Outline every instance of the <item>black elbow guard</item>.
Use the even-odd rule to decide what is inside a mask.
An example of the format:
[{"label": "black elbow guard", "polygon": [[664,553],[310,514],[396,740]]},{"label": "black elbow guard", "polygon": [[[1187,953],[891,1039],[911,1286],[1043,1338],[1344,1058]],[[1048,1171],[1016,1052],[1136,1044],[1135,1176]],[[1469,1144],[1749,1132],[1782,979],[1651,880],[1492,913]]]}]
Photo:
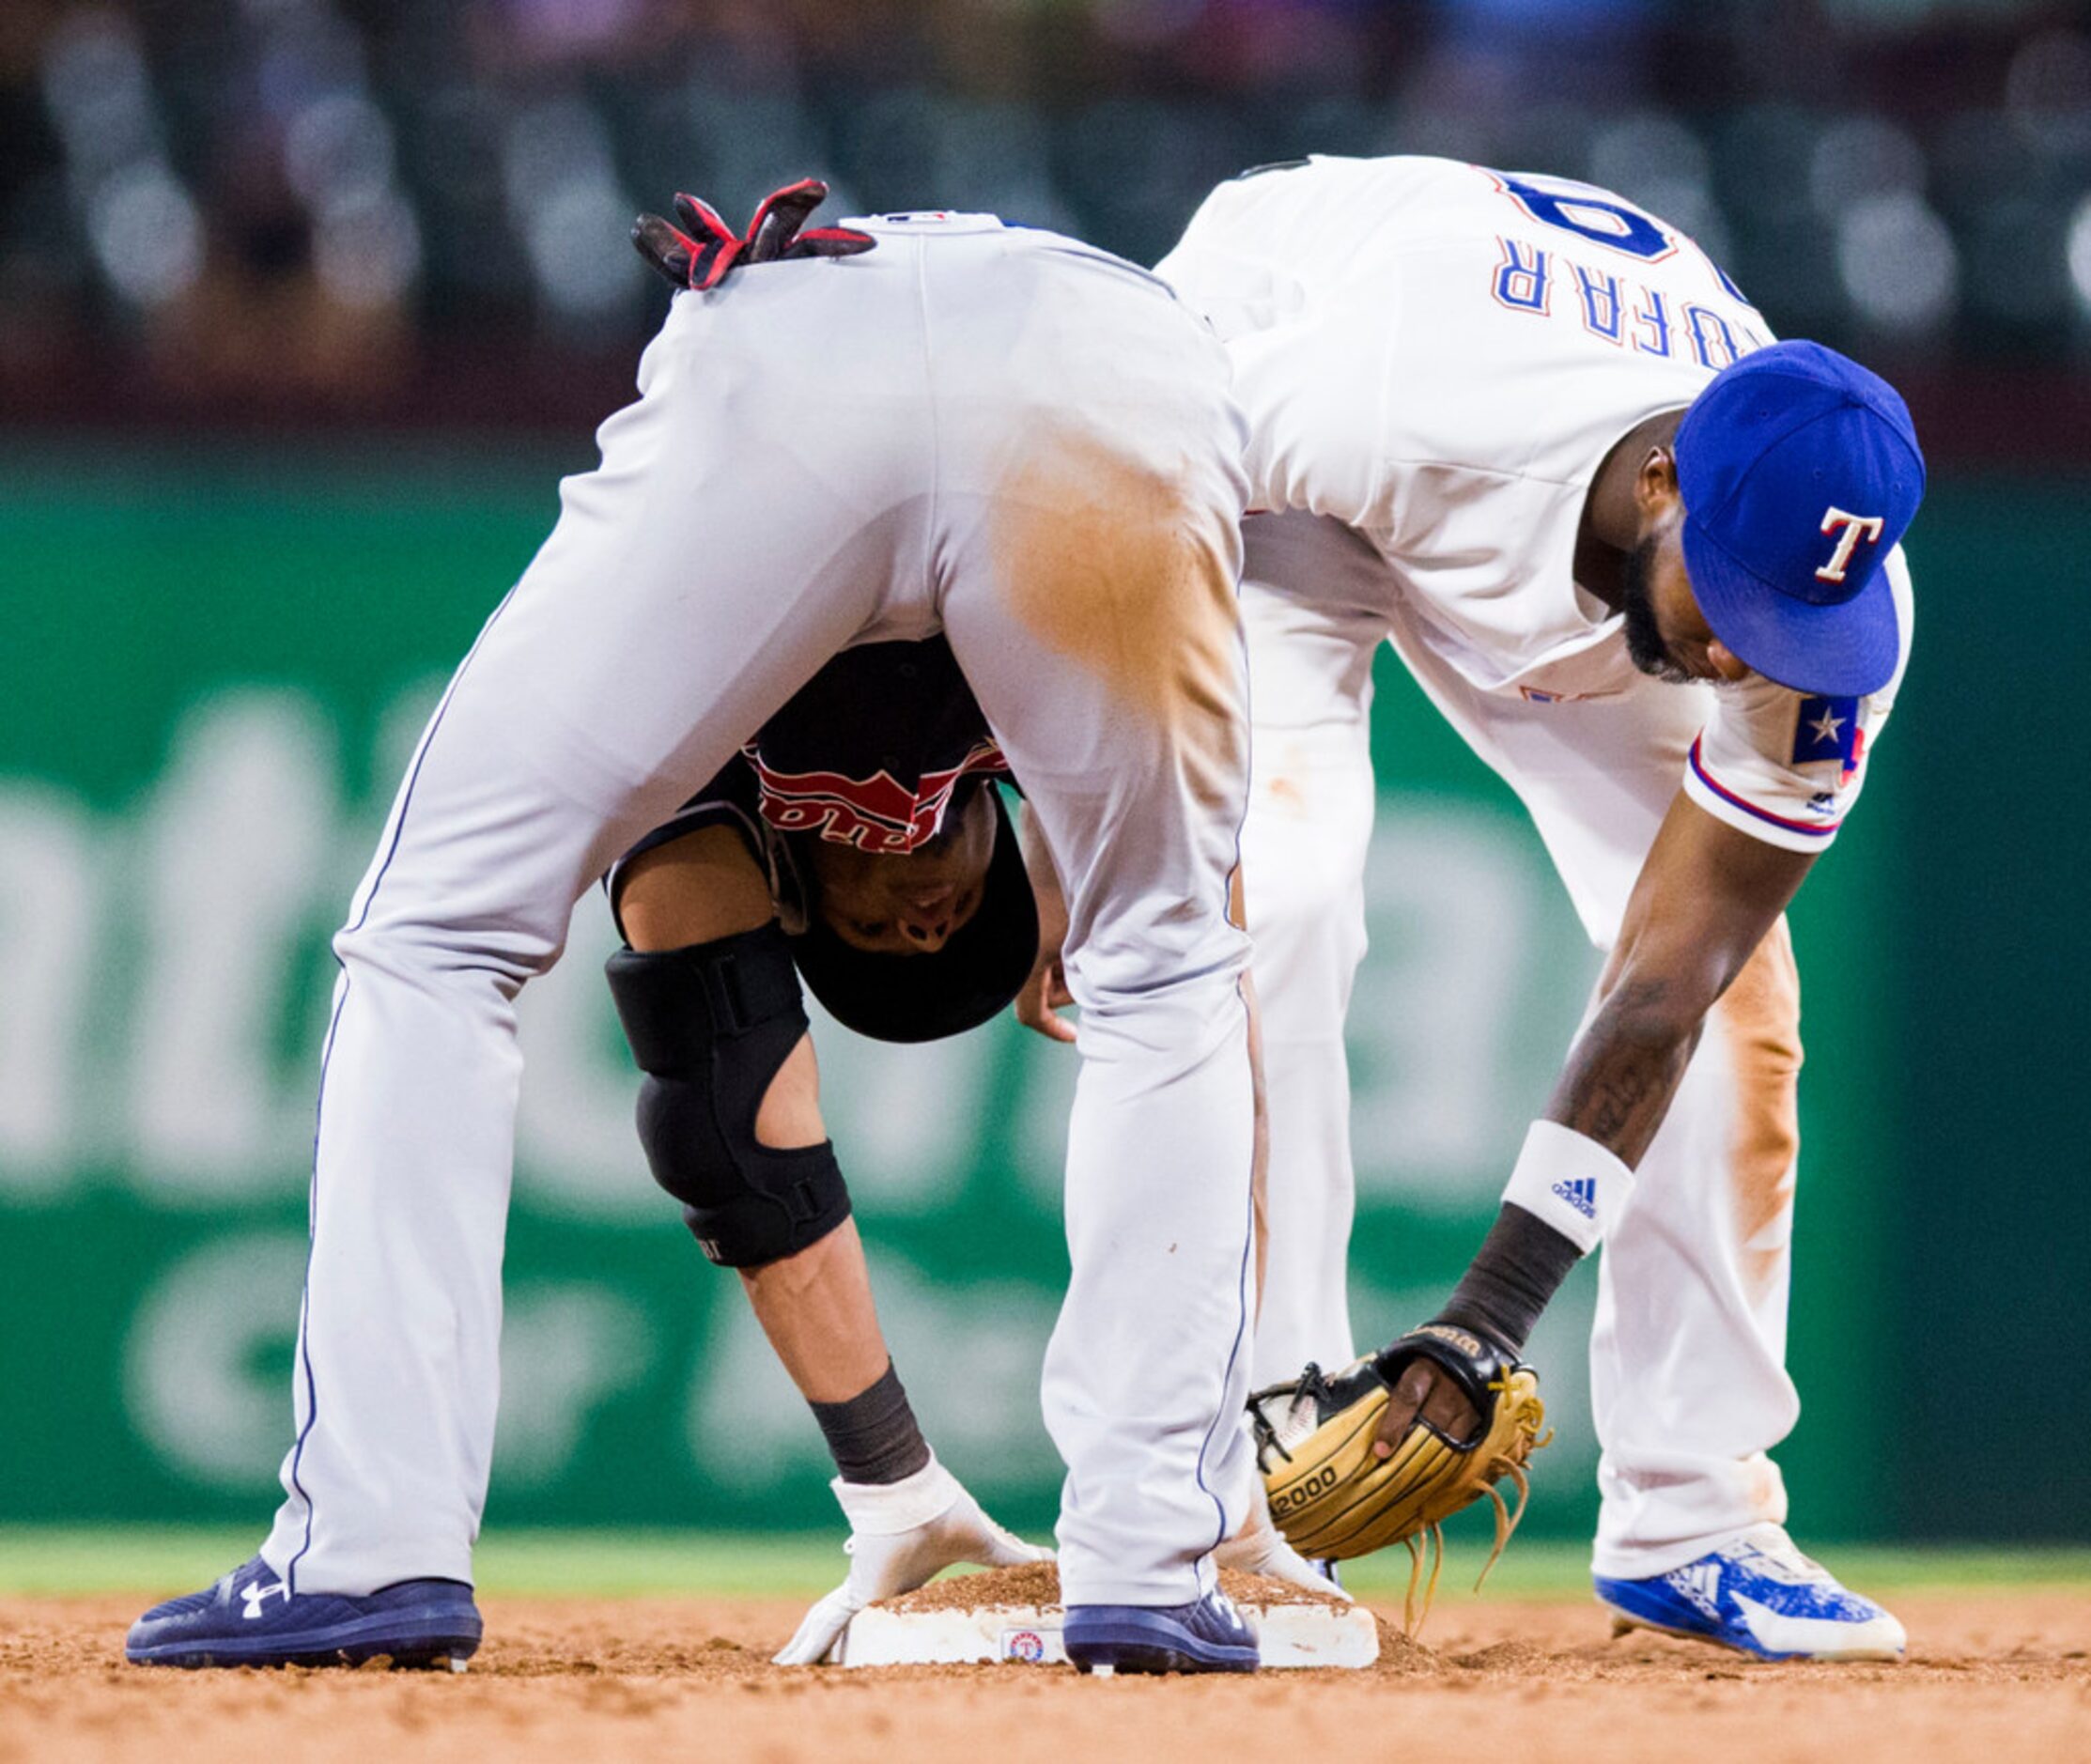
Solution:
[{"label": "black elbow guard", "polygon": [[657,1184],[683,1203],[685,1219],[706,1257],[719,1265],[750,1268],[805,1249],[840,1225],[851,1212],[847,1190],[830,1142],[788,1151],[764,1147],[757,1139],[754,1122],[769,1085],[808,1028],[799,982],[782,932],[773,924],[754,932],[662,952],[618,952],[607,962],[607,976],[624,1029],[644,1078],[638,1106],[639,1136]]}]

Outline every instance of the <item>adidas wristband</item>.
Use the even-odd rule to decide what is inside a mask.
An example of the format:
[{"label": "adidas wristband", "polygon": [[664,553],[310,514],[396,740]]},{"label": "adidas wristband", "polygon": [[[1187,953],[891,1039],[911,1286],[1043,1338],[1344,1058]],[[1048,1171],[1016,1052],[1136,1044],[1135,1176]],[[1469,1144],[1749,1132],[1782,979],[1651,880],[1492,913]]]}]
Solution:
[{"label": "adidas wristband", "polygon": [[1599,1245],[1619,1215],[1634,1186],[1634,1173],[1611,1152],[1580,1132],[1542,1118],[1532,1122],[1503,1198],[1558,1231],[1586,1255]]}]

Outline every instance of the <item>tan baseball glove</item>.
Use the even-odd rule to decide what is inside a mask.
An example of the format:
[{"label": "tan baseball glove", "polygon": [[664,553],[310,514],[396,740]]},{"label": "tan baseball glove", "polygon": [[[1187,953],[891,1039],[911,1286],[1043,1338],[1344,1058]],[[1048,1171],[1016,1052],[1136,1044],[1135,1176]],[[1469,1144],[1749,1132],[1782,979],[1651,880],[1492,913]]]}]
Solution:
[{"label": "tan baseball glove", "polygon": [[[1485,1496],[1496,1511],[1496,1543],[1482,1571],[1484,1579],[1521,1520],[1529,1491],[1526,1466],[1532,1452],[1550,1442],[1536,1374],[1510,1355],[1455,1325],[1432,1323],[1331,1376],[1310,1364],[1297,1379],[1256,1392],[1248,1407],[1272,1515],[1288,1542],[1304,1556],[1348,1560],[1402,1541],[1411,1551],[1410,1628],[1416,1627],[1416,1594],[1428,1545],[1433,1558],[1422,1603],[1426,1614],[1443,1559],[1442,1520]],[[1470,1431],[1457,1435],[1419,1414],[1384,1460],[1372,1448],[1393,1389],[1402,1371],[1418,1358],[1427,1359],[1457,1385],[1479,1417]],[[1518,1492],[1513,1509],[1495,1485],[1507,1477]]]}]

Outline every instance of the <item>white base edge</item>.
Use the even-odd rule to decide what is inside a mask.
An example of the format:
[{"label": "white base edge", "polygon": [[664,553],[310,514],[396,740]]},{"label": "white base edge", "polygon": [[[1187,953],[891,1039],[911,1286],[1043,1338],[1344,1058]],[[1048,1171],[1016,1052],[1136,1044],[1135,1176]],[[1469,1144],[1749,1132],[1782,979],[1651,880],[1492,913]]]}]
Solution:
[{"label": "white base edge", "polygon": [[[906,1613],[874,1606],[858,1613],[829,1658],[845,1667],[965,1663],[1064,1664],[1067,1660],[1061,1632],[1065,1614],[1061,1607],[1002,1606]],[[1257,1632],[1264,1668],[1364,1668],[1379,1659],[1378,1628],[1371,1612],[1355,1604],[1237,1606]]]}]

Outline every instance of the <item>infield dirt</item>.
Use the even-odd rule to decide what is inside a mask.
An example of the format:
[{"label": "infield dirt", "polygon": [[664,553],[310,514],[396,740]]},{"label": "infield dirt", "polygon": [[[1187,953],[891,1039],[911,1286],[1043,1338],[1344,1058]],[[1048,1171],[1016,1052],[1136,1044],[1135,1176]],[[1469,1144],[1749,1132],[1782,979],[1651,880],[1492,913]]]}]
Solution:
[{"label": "infield dirt", "polygon": [[748,1760],[751,1764],[825,1764],[869,1758],[916,1764],[1084,1764],[1091,1759],[1169,1760],[1514,1760],[1516,1764],[1773,1764],[1835,1758],[1840,1764],[2033,1764],[2091,1757],[2091,1596],[2035,1591],[1895,1599],[1913,1641],[1902,1665],[1770,1664],[1643,1633],[1609,1640],[1605,1618],[1589,1604],[1479,1601],[1433,1615],[1420,1647],[1395,1645],[1371,1671],[1269,1673],[1254,1679],[1081,1679],[1070,1670],[1022,1666],[785,1670],[767,1664],[802,1611],[779,1600],[482,1600],[489,1638],[466,1675],[358,1671],[187,1672],[126,1666],[121,1637],[145,1598],[0,1600],[0,1761],[20,1764],[106,1759],[212,1760],[213,1764],[468,1759],[476,1764],[581,1764],[598,1758]]}]

